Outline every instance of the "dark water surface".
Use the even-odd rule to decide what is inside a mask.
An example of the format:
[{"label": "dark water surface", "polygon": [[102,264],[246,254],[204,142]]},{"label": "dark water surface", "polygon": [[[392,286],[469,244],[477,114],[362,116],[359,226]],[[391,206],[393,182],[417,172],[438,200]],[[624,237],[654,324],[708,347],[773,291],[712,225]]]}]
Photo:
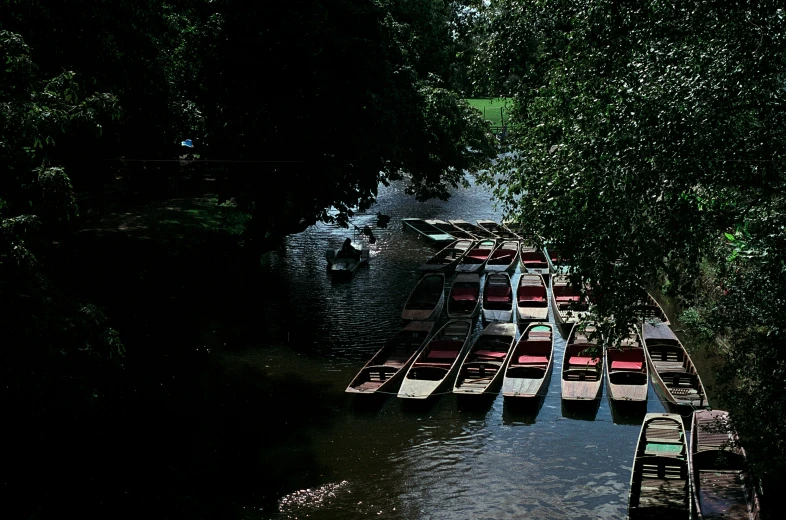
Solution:
[{"label": "dark water surface", "polygon": [[[293,519],[298,518],[327,519],[381,518],[392,519],[613,518],[625,518],[632,459],[643,413],[665,411],[651,385],[647,410],[612,410],[605,388],[598,405],[582,410],[563,409],[560,398],[560,369],[564,340],[558,336],[555,351],[554,373],[547,396],[536,408],[512,410],[499,396],[469,408],[450,394],[443,394],[423,406],[412,407],[393,396],[364,400],[343,391],[362,365],[401,327],[400,316],[405,300],[418,279],[417,266],[438,248],[401,229],[401,218],[501,219],[489,193],[479,187],[456,192],[450,200],[420,204],[404,194],[401,184],[382,189],[378,203],[366,214],[355,217],[355,226],[376,225],[376,211],[392,217],[387,229],[374,228],[378,240],[371,248],[371,264],[346,282],[333,282],[325,272],[324,250],[339,247],[348,230],[321,224],[288,239],[281,250],[267,254],[262,263],[265,291],[254,304],[256,329],[248,348],[221,355],[230,376],[266,380],[274,397],[259,413],[264,415],[263,441],[256,456],[265,462],[268,480],[281,489],[276,512],[266,507],[246,511],[249,518]],[[268,441],[266,436],[283,429],[289,434]],[[296,426],[281,423],[296,420]]]}]

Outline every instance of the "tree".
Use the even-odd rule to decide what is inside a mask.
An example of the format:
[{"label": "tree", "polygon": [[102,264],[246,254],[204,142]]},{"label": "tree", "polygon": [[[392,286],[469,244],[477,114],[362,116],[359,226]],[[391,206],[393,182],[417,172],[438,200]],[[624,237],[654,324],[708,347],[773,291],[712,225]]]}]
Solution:
[{"label": "tree", "polygon": [[[757,423],[774,435],[751,449],[756,460],[772,471],[782,471],[786,460],[775,455],[781,445],[784,419],[783,381],[763,368],[783,363],[783,330],[773,312],[781,316],[786,300],[771,300],[777,287],[783,287],[783,204],[784,114],[782,98],[786,70],[782,48],[786,31],[782,8],[775,2],[696,3],[583,1],[578,3],[556,0],[516,8],[511,2],[492,2],[488,14],[495,23],[502,23],[512,41],[538,42],[505,51],[511,66],[494,69],[496,83],[502,85],[509,71],[533,70],[535,74],[515,74],[524,79],[516,91],[517,154],[494,170],[504,178],[495,187],[509,214],[542,240],[559,243],[570,260],[574,282],[588,285],[596,300],[595,320],[604,320],[601,329],[611,337],[620,337],[633,320],[629,306],[649,284],[665,283],[688,304],[715,301],[716,305],[696,305],[700,323],[723,341],[727,366],[736,379],[725,396],[744,439],[755,444]],[[750,302],[767,296],[768,311],[752,315]],[[765,414],[763,397],[778,405],[776,414]],[[728,291],[709,296],[705,284],[723,286]],[[741,244],[738,255],[729,257],[729,245]],[[491,37],[486,44],[491,49],[497,40]]]}]

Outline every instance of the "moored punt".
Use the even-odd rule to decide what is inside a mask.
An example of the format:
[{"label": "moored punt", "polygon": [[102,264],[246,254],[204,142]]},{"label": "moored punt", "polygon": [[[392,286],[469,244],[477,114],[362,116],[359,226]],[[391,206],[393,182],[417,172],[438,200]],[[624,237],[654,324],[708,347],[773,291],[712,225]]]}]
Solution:
[{"label": "moored punt", "polygon": [[485,322],[512,322],[514,309],[512,287],[510,277],[507,273],[490,273],[486,276],[483,293],[483,297],[481,305],[481,311],[482,317]]},{"label": "moored punt", "polygon": [[689,459],[692,493],[697,519],[724,518],[754,520],[760,518],[760,499],[753,479],[747,472],[746,452],[739,446],[736,433],[730,429],[728,412],[718,410],[698,410],[693,414],[689,447]]},{"label": "moored punt", "polygon": [[469,232],[456,227],[446,221],[437,219],[426,219],[425,222],[439,229],[444,232],[453,236],[459,239],[464,239],[479,240],[479,237]]},{"label": "moored punt", "polygon": [[589,303],[586,297],[582,295],[580,291],[571,287],[567,276],[563,275],[556,275],[552,277],[551,305],[554,315],[554,319],[557,324],[562,330],[563,334],[569,333],[571,327],[587,314],[589,307]]},{"label": "moored punt", "polygon": [[543,275],[544,282],[547,286],[552,273],[547,260],[545,253],[541,250],[532,245],[522,241],[520,247],[520,263],[522,271],[531,274]]},{"label": "moored punt", "polygon": [[643,322],[670,324],[669,320],[663,309],[650,293],[646,293],[646,297],[634,304],[634,310]]},{"label": "moored punt", "polygon": [[487,260],[485,268],[485,272],[494,272],[509,271],[515,269],[519,247],[519,241],[506,240],[499,243]]},{"label": "moored punt", "polygon": [[441,272],[448,272],[454,270],[456,266],[467,251],[472,247],[475,242],[473,240],[459,239],[449,245],[435,254],[417,269],[422,271]]},{"label": "moored punt", "polygon": [[680,414],[660,413],[649,413],[645,415],[636,448],[632,470],[628,504],[628,518],[632,520],[657,518],[689,520],[690,515],[689,469],[688,465],[684,425]]},{"label": "moored punt", "polygon": [[485,328],[472,345],[461,363],[452,393],[464,395],[481,395],[485,393],[491,393],[502,379],[504,366],[515,342],[516,334],[516,326],[512,323],[494,323]]},{"label": "moored punt", "polygon": [[517,303],[517,321],[519,326],[522,327],[533,321],[546,321],[548,318],[548,312],[547,289],[541,276],[534,274],[521,274],[518,281],[516,297]]},{"label": "moored punt", "polygon": [[434,327],[434,322],[412,322],[402,329],[375,354],[358,373],[346,389],[346,393],[363,394],[371,394],[392,391],[396,385],[401,379],[425,343]]},{"label": "moored punt", "polygon": [[415,232],[420,236],[436,244],[446,245],[456,240],[456,238],[451,234],[446,233],[418,218],[402,218],[402,224],[404,229],[409,229]]},{"label": "moored punt", "polygon": [[567,340],[563,358],[561,384],[562,399],[568,401],[591,401],[599,398],[601,389],[603,370],[603,360],[598,343],[596,339],[589,340],[590,334],[595,331],[594,326],[588,324],[582,332],[578,324],[574,324]]},{"label": "moored punt", "polygon": [[402,320],[436,320],[443,309],[444,303],[444,297],[445,275],[442,273],[428,273],[423,276],[416,285],[410,294],[402,312]]},{"label": "moored punt", "polygon": [[551,273],[566,273],[570,266],[570,258],[565,257],[561,247],[556,244],[551,244],[544,247],[544,253],[548,263],[549,267]]},{"label": "moored punt", "polygon": [[668,406],[689,412],[694,409],[707,407],[708,403],[703,385],[696,369],[684,347],[668,325],[662,324],[653,324],[645,322],[642,326],[642,338],[654,385]]},{"label": "moored punt", "polygon": [[452,219],[454,220],[449,220],[450,224],[457,228],[470,233],[480,238],[485,239],[489,239],[496,240],[497,236],[476,225],[464,220]]},{"label": "moored punt", "polygon": [[496,244],[494,240],[483,240],[474,243],[470,249],[466,252],[455,266],[457,272],[481,273]]},{"label": "moored punt", "polygon": [[437,332],[418,355],[408,370],[404,378],[397,394],[399,398],[424,400],[438,392],[455,373],[465,347],[469,339],[472,328],[472,320],[450,320]]},{"label": "moored punt", "polygon": [[538,397],[546,393],[553,365],[553,344],[554,338],[552,325],[547,323],[531,323],[525,330],[516,344],[505,368],[501,392],[506,399],[522,399]]},{"label": "moored punt", "polygon": [[480,278],[478,274],[472,273],[470,274],[458,274],[453,281],[450,291],[447,303],[447,314],[449,319],[468,318],[475,318],[478,314],[480,306]]},{"label": "moored punt", "polygon": [[606,381],[609,394],[612,401],[627,402],[647,402],[649,379],[648,366],[638,332],[634,329],[627,337],[622,339],[619,347],[607,347],[604,352],[605,360],[604,365],[606,372]]},{"label": "moored punt", "polygon": [[484,220],[480,219],[476,221],[477,225],[502,240],[520,240],[521,238],[518,234],[512,231],[507,227],[492,220]]}]

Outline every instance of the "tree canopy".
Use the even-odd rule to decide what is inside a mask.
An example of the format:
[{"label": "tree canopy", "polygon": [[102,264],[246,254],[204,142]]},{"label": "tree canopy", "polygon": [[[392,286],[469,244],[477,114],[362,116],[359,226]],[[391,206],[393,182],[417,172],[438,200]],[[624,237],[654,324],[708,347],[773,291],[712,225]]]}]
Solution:
[{"label": "tree canopy", "polygon": [[[643,287],[662,284],[691,308],[691,322],[724,345],[714,349],[726,359],[726,380],[735,382],[723,394],[744,437],[754,445],[755,459],[769,468],[785,468],[782,449],[786,405],[784,381],[776,369],[786,361],[783,340],[785,232],[783,214],[785,122],[783,102],[786,59],[782,51],[786,29],[783,7],[777,2],[615,2],[598,0],[522,3],[503,0],[490,3],[484,15],[490,20],[482,56],[493,64],[494,84],[502,90],[513,74],[521,81],[514,90],[515,154],[493,170],[503,179],[489,177],[508,214],[541,240],[556,243],[569,261],[573,280],[595,294],[595,318],[609,337],[620,337],[633,320],[629,304],[642,296]],[[520,46],[504,46],[505,41],[523,42]]]}]

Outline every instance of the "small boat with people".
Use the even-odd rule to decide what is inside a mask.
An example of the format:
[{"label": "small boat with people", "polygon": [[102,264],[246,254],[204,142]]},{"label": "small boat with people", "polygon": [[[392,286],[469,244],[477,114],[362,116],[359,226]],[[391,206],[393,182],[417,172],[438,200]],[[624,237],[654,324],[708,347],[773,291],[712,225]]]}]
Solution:
[{"label": "small boat with people", "polygon": [[604,350],[607,390],[612,401],[623,402],[635,402],[646,403],[648,395],[649,377],[648,366],[639,334],[634,328],[628,335],[620,341],[619,345],[609,346]]},{"label": "small boat with people", "polygon": [[579,289],[572,286],[568,275],[554,275],[552,279],[551,304],[555,321],[565,335],[568,333],[573,325],[581,320],[589,312],[589,301],[586,295],[583,295]]},{"label": "small boat with people", "polygon": [[484,322],[512,322],[514,310],[512,286],[510,276],[504,272],[499,273],[490,273],[486,275],[481,306],[481,314]]},{"label": "small boat with people", "polygon": [[478,219],[476,222],[478,226],[502,240],[508,240],[517,241],[521,239],[519,235],[511,230],[507,227],[492,220]]},{"label": "small boat with people", "polygon": [[647,413],[644,418],[635,450],[629,490],[628,507],[628,519],[633,520],[659,518],[687,520],[691,517],[688,456],[683,419],[679,414],[665,413]]},{"label": "small boat with people", "polygon": [[474,273],[467,274],[457,274],[452,283],[447,301],[447,315],[449,319],[469,318],[473,319],[478,316],[480,305],[480,278],[478,274]]},{"label": "small boat with people", "polygon": [[601,390],[603,371],[603,358],[598,338],[590,338],[596,330],[595,325],[587,324],[583,327],[578,324],[574,324],[567,340],[563,358],[561,383],[562,399],[566,401],[591,401],[599,398]]},{"label": "small boat with people", "polygon": [[552,324],[547,323],[530,323],[519,338],[505,367],[501,392],[506,399],[531,399],[546,394],[553,367],[554,336]]},{"label": "small boat with people", "polygon": [[418,320],[422,321],[431,320],[436,320],[444,307],[445,296],[444,298],[445,278],[444,273],[426,273],[418,282],[410,294],[404,306],[402,313],[402,320]]},{"label": "small boat with people", "polygon": [[503,370],[516,338],[516,326],[512,323],[494,323],[486,326],[471,346],[459,367],[457,377],[453,389],[453,394],[466,395],[481,395],[491,393],[502,380]]},{"label": "small boat with people", "polygon": [[461,258],[454,268],[456,272],[482,273],[484,267],[496,245],[495,240],[481,240],[474,243]]},{"label": "small boat with people", "polygon": [[463,239],[458,239],[435,254],[424,263],[419,266],[419,271],[438,272],[449,272],[454,270],[456,266],[467,252],[475,244],[475,240]]},{"label": "small boat with people", "polygon": [[522,273],[519,277],[517,285],[516,297],[517,307],[517,321],[519,326],[523,327],[532,322],[537,321],[548,321],[548,307],[547,289],[545,283],[540,275]]},{"label": "small boat with people", "polygon": [[401,221],[404,229],[408,229],[414,232],[420,237],[439,245],[446,245],[456,240],[456,238],[452,234],[446,233],[423,220],[418,218],[403,218]]},{"label": "small boat with people", "polygon": [[703,384],[695,367],[687,351],[669,326],[664,324],[655,324],[644,322],[642,326],[642,339],[646,356],[652,375],[653,384],[667,405],[681,412],[688,412],[709,406]]},{"label": "small boat with people", "polygon": [[487,261],[485,267],[485,272],[495,272],[510,271],[515,269],[518,256],[519,246],[518,241],[508,240],[504,240],[498,244],[492,252]]},{"label": "small boat with people", "polygon": [[434,335],[420,352],[405,374],[398,392],[397,396],[404,399],[423,400],[428,399],[444,387],[455,373],[471,334],[473,322],[469,320],[449,320],[435,335]]},{"label": "small boat with people", "polygon": [[416,321],[408,324],[384,345],[364,366],[357,374],[346,388],[345,392],[355,394],[371,394],[392,391],[396,385],[401,379],[429,337],[435,325],[433,321],[424,322]]},{"label": "small boat with people", "polygon": [[347,238],[340,249],[326,249],[325,256],[327,263],[327,270],[330,276],[335,279],[346,279],[351,278],[358,268],[368,265],[370,256],[370,252],[368,248],[356,249],[351,243],[351,239]]},{"label": "small boat with people", "polygon": [[739,438],[730,425],[728,412],[720,410],[698,410],[693,413],[688,452],[694,510],[697,519],[724,518],[744,520],[755,520],[761,517],[760,499],[754,479],[748,471],[748,463],[745,450],[739,445]]}]

